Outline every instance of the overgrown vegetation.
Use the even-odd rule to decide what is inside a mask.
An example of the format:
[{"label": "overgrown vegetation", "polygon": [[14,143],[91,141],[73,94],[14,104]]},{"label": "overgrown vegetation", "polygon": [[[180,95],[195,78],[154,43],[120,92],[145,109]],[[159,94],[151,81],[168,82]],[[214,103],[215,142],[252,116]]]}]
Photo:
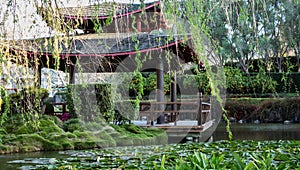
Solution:
[{"label": "overgrown vegetation", "polygon": [[[276,97],[285,93],[294,93],[294,95],[298,95],[298,88],[300,88],[299,84],[300,80],[297,73],[290,73],[285,75],[280,73],[266,73],[264,70],[260,69],[259,72],[255,72],[246,74],[242,72],[240,68],[230,67],[226,66],[224,69],[226,81],[226,90],[228,97],[235,96],[241,97],[245,96],[252,97],[267,97],[274,96]],[[178,77],[178,81],[183,83],[183,88],[188,89],[199,89],[203,94],[207,95],[211,95],[211,89],[209,83],[209,79],[204,71],[197,74],[186,75]],[[130,85],[131,95],[135,96],[136,92],[135,91],[139,89],[143,92],[144,97],[148,96],[150,92],[154,91],[156,87],[156,76],[153,72],[147,75],[149,76],[144,76],[139,79],[136,77],[133,79]],[[169,94],[171,81],[169,75],[165,75],[165,79],[164,86],[165,94]],[[136,86],[142,81],[142,89],[138,88]]]},{"label": "overgrown vegetation", "polygon": [[[152,72],[148,73],[141,74],[143,73],[141,73],[136,76],[134,76],[130,84],[129,91],[130,89],[130,95],[133,97],[137,95],[139,91],[143,93],[141,93],[144,97],[150,95],[150,93],[155,91],[157,87],[156,77],[156,73]],[[169,74],[165,74],[164,77],[164,92],[165,94],[169,94],[170,92],[170,88],[171,78]]]},{"label": "overgrown vegetation", "polygon": [[29,167],[37,167],[51,169],[98,169],[155,169],[159,170],[164,169],[174,169],[178,170],[185,169],[236,169],[240,170],[249,169],[257,170],[266,169],[297,169],[299,166],[299,141],[218,141],[220,142],[206,143],[197,143],[170,145],[127,147],[111,148],[99,150],[90,150],[74,152],[63,152],[64,156],[70,156],[70,158],[64,159],[55,159],[55,163],[49,164],[48,165],[36,163]]},{"label": "overgrown vegetation", "polygon": [[[198,89],[204,93],[217,96],[219,102],[222,103],[219,87],[225,85],[225,79],[221,78],[225,74],[227,78],[226,82],[227,92],[241,95],[250,94],[271,94],[292,92],[298,94],[299,85],[297,78],[290,78],[293,71],[300,71],[299,32],[299,1],[267,1],[263,0],[255,1],[199,1],[192,0],[190,1],[166,1],[163,10],[167,21],[176,18],[171,24],[178,34],[191,34],[191,37],[186,37],[182,39],[191,39],[195,55],[188,56],[195,64],[204,63],[206,72],[194,75],[185,76],[183,81],[186,89]],[[68,106],[73,119],[63,123],[52,119],[40,120],[39,115],[41,101],[46,97],[46,92],[33,89],[25,88],[20,92],[10,95],[1,88],[1,111],[0,124],[4,126],[0,134],[4,151],[20,151],[76,148],[81,149],[107,145],[106,141],[102,141],[104,135],[114,146],[115,144],[106,133],[98,134],[92,138],[90,132],[81,132],[82,120],[90,130],[94,127],[102,128],[101,123],[116,120],[115,112],[111,98],[112,94],[110,88],[106,87],[88,88],[73,91],[76,95],[68,96]],[[32,84],[36,85],[39,83],[38,70],[42,67],[50,67],[71,72],[72,67],[77,67],[78,72],[83,72],[83,67],[77,62],[78,56],[72,58],[64,52],[76,51],[81,54],[80,50],[82,46],[68,49],[74,42],[70,32],[78,28],[84,28],[84,24],[81,11],[75,11],[75,20],[65,23],[65,19],[60,13],[58,1],[44,1],[25,12],[25,15],[19,15],[20,9],[24,6],[18,5],[18,1],[8,1],[2,3],[5,7],[1,16],[0,38],[0,50],[1,74],[5,81],[16,74],[10,70],[12,65],[24,67],[18,71],[18,75],[31,77],[24,85]],[[287,119],[296,119],[299,115],[299,102],[297,98],[285,100],[275,100],[259,105],[246,105],[235,101],[227,105],[228,114],[239,119],[261,119],[265,121],[281,121]],[[135,95],[137,100],[153,90],[156,85],[154,74],[150,74],[147,79],[141,78],[142,73],[137,73],[130,89]],[[35,30],[36,32],[41,28],[47,32],[55,33],[51,38],[39,38],[35,39],[38,34],[34,35],[31,43],[27,46],[27,41],[14,41],[25,37],[16,34],[21,25],[19,21],[27,21],[27,16],[33,16],[29,31]],[[104,20],[92,18],[93,30],[83,30],[87,33],[91,31],[99,36],[95,44],[101,44],[100,37],[104,27],[114,23],[111,15]],[[142,129],[134,129],[130,124],[114,128],[119,132],[112,135],[120,135],[123,142],[132,144],[121,128],[141,134]],[[140,69],[143,63],[140,58],[139,44],[135,36],[130,39],[135,42],[134,47],[137,54],[134,59]],[[103,67],[115,68],[115,63],[111,60],[101,58]],[[206,160],[205,155],[195,153],[190,160]],[[137,34],[136,22],[137,16],[131,16],[133,21],[130,30]],[[170,79],[167,74],[164,92],[168,94]],[[54,142],[57,136],[61,136],[66,143],[60,142]],[[23,1],[25,8],[33,4],[28,1]],[[222,68],[225,64],[232,66],[223,72]],[[41,14],[43,19],[38,20],[37,10]],[[134,117],[135,112],[130,112],[128,118]],[[273,72],[279,72],[279,76],[272,76]],[[161,159],[164,166],[167,157]],[[26,13],[31,11],[36,12],[31,15]],[[41,27],[35,26],[41,23],[45,24]],[[49,124],[52,128],[46,127],[45,124]],[[33,142],[34,146],[26,146]],[[197,81],[196,87],[192,82]],[[141,0],[142,8],[145,4]],[[22,29],[21,33],[28,33]],[[180,50],[175,49],[177,55]],[[21,46],[26,48],[20,51]],[[217,66],[221,69],[214,70]],[[288,55],[294,55],[288,59]],[[257,60],[257,64],[252,63]],[[55,132],[59,133],[51,136]],[[143,143],[138,139],[138,143]]]},{"label": "overgrown vegetation", "polygon": [[[1,96],[2,101],[1,104],[1,110],[0,112],[3,114],[30,114],[28,113],[34,114],[38,114],[41,109],[41,104],[46,97],[48,96],[48,91],[45,89],[41,88],[27,87],[29,88],[24,88],[20,91],[16,93],[8,94],[3,94],[3,96]],[[7,113],[4,113],[6,111]]]},{"label": "overgrown vegetation", "polygon": [[225,105],[226,113],[229,117],[234,118],[234,121],[242,120],[248,122],[253,122],[256,120],[260,120],[258,121],[268,123],[272,122],[281,123],[284,121],[299,122],[300,110],[299,97],[292,97],[290,98],[242,98],[228,99]]},{"label": "overgrown vegetation", "polygon": [[[143,129],[127,122],[122,122],[123,126],[111,126],[110,122],[116,119],[113,109],[110,85],[106,84],[98,84],[94,85],[77,85],[69,88],[69,92],[67,96],[67,101],[72,115],[71,119],[62,121],[60,118],[52,115],[54,110],[51,103],[46,102],[46,109],[45,114],[41,114],[41,106],[42,102],[48,94],[47,90],[36,88],[25,88],[21,91],[3,96],[1,100],[1,119],[2,119],[0,136],[1,142],[1,146],[0,153],[22,152],[43,151],[57,150],[80,149],[100,148],[104,147],[115,146],[165,144],[168,142],[166,133],[162,130],[156,129]],[[136,114],[133,111],[129,111],[134,115]],[[123,105],[125,101],[118,104]],[[80,96],[80,99],[75,98]],[[97,93],[95,95],[88,95]],[[2,92],[6,92],[4,89]]]},{"label": "overgrown vegetation", "polygon": [[110,84],[82,84],[80,85],[69,85],[67,95],[67,104],[69,111],[73,118],[80,118],[80,119],[88,122],[92,121],[98,117],[102,117],[108,122],[112,121],[114,116],[113,93]]},{"label": "overgrown vegetation", "polygon": [[101,148],[106,147],[125,146],[148,145],[165,144],[168,142],[166,133],[162,130],[158,129],[144,129],[131,124],[120,126],[113,126],[114,128],[110,126],[103,120],[94,121],[94,122],[85,123],[78,119],[70,119],[67,121],[63,122],[58,118],[54,116],[42,115],[35,117],[31,114],[32,118],[30,120],[24,119],[23,114],[14,114],[9,117],[2,126],[0,132],[1,139],[0,150],[1,154],[16,152],[50,151],[58,150],[83,149]]}]

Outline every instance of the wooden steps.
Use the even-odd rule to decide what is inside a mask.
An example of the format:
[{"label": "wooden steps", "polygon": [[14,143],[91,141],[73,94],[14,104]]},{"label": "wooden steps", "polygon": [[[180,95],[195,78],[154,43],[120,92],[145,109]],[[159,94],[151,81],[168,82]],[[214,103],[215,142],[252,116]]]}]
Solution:
[{"label": "wooden steps", "polygon": [[191,137],[194,139],[198,139],[195,141],[202,142],[203,142],[208,139],[206,139],[204,134],[207,133],[208,129],[212,127],[214,125],[214,121],[216,120],[211,120],[199,126],[197,125],[191,125],[196,123],[196,121],[186,121],[182,123],[180,120],[179,125],[165,124],[156,124],[152,126],[148,125],[143,125],[140,127],[149,128],[159,128],[165,130],[168,136],[168,138],[177,138],[182,139],[187,137]]}]

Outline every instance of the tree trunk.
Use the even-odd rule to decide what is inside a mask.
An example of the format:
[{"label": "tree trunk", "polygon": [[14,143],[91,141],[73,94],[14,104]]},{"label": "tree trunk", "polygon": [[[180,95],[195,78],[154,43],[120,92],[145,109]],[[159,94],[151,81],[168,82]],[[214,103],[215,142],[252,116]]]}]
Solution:
[{"label": "tree trunk", "polygon": [[297,48],[295,49],[297,60],[298,72],[300,72],[300,44],[297,43]]}]

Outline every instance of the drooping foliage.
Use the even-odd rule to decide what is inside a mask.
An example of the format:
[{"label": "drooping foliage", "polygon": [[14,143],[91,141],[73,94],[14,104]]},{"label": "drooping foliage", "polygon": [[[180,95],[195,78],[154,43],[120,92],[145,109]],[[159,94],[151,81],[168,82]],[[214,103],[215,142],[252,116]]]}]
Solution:
[{"label": "drooping foliage", "polygon": [[[116,3],[101,3],[97,1],[89,1],[87,5],[91,5],[88,15],[83,7],[75,8],[67,8],[61,1],[36,1],[27,0],[0,2],[3,10],[0,14],[1,23],[0,30],[0,42],[1,84],[3,88],[1,92],[2,113],[0,123],[4,122],[12,107],[15,112],[26,113],[39,113],[42,97],[33,103],[28,101],[36,97],[28,94],[26,89],[10,96],[17,98],[19,104],[13,107],[9,103],[10,97],[5,89],[12,88],[19,90],[25,87],[39,86],[43,76],[38,74],[42,67],[62,70],[69,75],[68,82],[80,84],[86,88],[91,83],[109,83],[117,86],[112,88],[112,92],[120,86],[127,87],[126,92],[132,90],[135,95],[136,102],[127,102],[127,96],[122,93],[114,93],[113,100],[121,103],[125,101],[135,114],[140,99],[145,95],[155,90],[155,74],[150,74],[146,80],[140,72],[151,61],[156,60],[150,55],[144,55],[145,49],[151,47],[146,42],[161,46],[176,44],[175,47],[168,47],[165,53],[155,56],[164,59],[166,77],[164,92],[169,93],[169,83],[172,83],[171,76],[183,74],[183,84],[213,96],[217,96],[219,103],[224,104],[222,100],[226,88],[229,92],[248,93],[273,93],[275,88],[276,84],[270,76],[272,72],[287,72],[282,74],[281,83],[285,84],[283,89],[289,87],[290,81],[287,77],[291,71],[300,68],[299,8],[300,4],[298,0],[290,1],[265,0],[251,1],[246,0],[236,1],[197,0],[183,1],[160,1],[160,5],[155,5],[145,10],[148,4],[141,1],[141,5],[132,4],[121,10]],[[135,76],[127,82],[132,82],[131,86],[118,80],[129,80],[123,75],[116,78],[112,76],[90,76],[85,72],[126,72],[135,72]],[[112,120],[113,106],[110,98],[108,104],[97,108],[108,122]],[[73,100],[82,97],[81,93],[95,91],[89,98],[102,99],[103,95],[111,97],[110,90],[99,96],[96,89],[84,88],[78,96],[72,96]],[[83,114],[83,112],[94,112],[93,107],[87,110],[81,103],[82,108],[76,110],[76,104],[70,105],[69,111],[75,114]],[[205,72],[197,69],[193,69],[193,75],[184,75],[186,63],[189,67],[197,66],[201,63],[205,66]],[[120,69],[120,65],[125,59],[131,57],[131,70]],[[103,40],[111,35],[109,31],[117,32],[117,36],[110,41]],[[110,54],[125,51],[130,53],[118,56]],[[97,102],[88,102],[81,98],[81,102],[98,106]],[[222,70],[225,64],[236,68]],[[150,33],[153,39],[148,40],[144,32]],[[93,119],[98,114],[92,114],[88,121]],[[176,69],[172,69],[175,60],[177,64]],[[125,13],[135,13],[132,15],[122,15]],[[127,30],[131,35],[123,35]],[[259,64],[253,64],[257,58]],[[46,90],[55,91],[53,87]],[[253,76],[250,72],[257,72]],[[133,11],[142,11],[137,14]]]}]

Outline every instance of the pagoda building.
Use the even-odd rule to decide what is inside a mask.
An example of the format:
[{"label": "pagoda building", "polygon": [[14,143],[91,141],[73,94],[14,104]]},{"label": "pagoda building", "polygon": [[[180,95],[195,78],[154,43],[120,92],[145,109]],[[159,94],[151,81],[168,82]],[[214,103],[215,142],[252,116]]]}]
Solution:
[{"label": "pagoda building", "polygon": [[[134,63],[137,53],[143,60],[143,56],[150,56],[147,62],[153,62],[154,68],[158,60],[153,55],[151,58],[151,53],[155,53],[156,57],[162,50],[170,52],[176,55],[182,63],[194,62],[196,55],[192,49],[191,36],[188,31],[184,35],[177,34],[173,24],[165,19],[162,8],[162,2],[159,1],[146,4],[122,4],[113,2],[105,3],[82,7],[52,8],[48,8],[40,7],[39,13],[45,18],[50,12],[54,14],[53,18],[59,18],[64,21],[60,26],[66,33],[44,38],[20,40],[16,41],[10,49],[14,53],[24,53],[32,62],[39,61],[38,64],[33,64],[37,71],[44,67],[51,68],[55,68],[69,73],[69,83],[74,83],[74,72],[76,72],[76,65],[80,62],[81,72],[115,72],[124,59],[130,57]],[[170,64],[177,65],[179,60],[174,58],[175,63]],[[50,26],[54,24],[45,19]],[[130,71],[134,71],[135,67],[131,67]],[[164,70],[169,69],[165,66]]]}]

